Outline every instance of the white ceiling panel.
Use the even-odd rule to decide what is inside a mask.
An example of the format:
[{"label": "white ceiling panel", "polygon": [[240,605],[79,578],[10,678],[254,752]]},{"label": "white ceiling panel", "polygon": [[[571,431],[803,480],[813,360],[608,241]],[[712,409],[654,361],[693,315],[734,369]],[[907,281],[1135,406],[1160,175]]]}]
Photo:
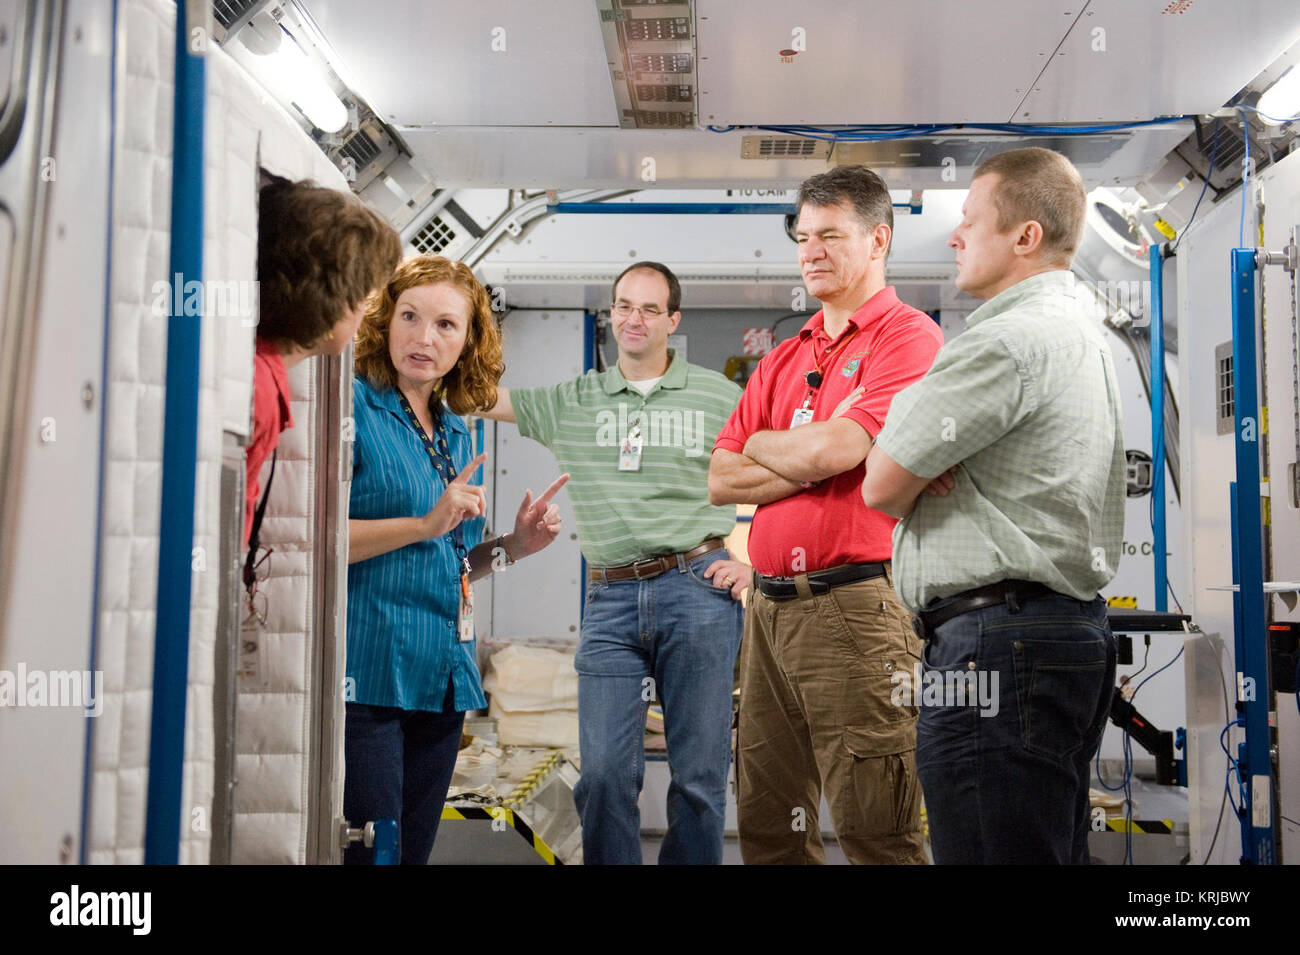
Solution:
[{"label": "white ceiling panel", "polygon": [[301,6],[307,10],[334,51],[335,67],[385,121],[399,127],[468,126],[618,126],[618,121],[597,10],[591,0],[547,0],[538,4],[513,0],[381,0],[375,3],[352,0],[302,0]]},{"label": "white ceiling panel", "polygon": [[[827,125],[836,124],[1007,122],[1079,13],[1083,0],[915,0],[862,0],[852,3],[811,0],[793,4],[785,0],[696,0],[701,122],[707,124]],[[783,58],[782,49],[798,49],[801,42],[807,48]]]},{"label": "white ceiling panel", "polygon": [[1140,120],[1162,116],[1207,113],[1217,110],[1300,37],[1300,4],[1294,0],[1091,0],[1018,109],[1015,120],[1036,123]]},{"label": "white ceiling panel", "polygon": [[[454,128],[402,131],[413,153],[412,163],[441,187],[572,188],[788,188],[829,167],[827,160],[792,159],[754,160],[740,158],[743,132],[544,129],[510,130]],[[900,189],[965,187],[977,163],[990,154],[1028,143],[1014,138],[949,136],[923,140],[851,145],[842,161],[862,162],[879,171],[891,187]],[[1061,150],[1073,159],[1088,185],[1135,182],[1189,133],[1188,122],[1121,133],[1030,141]],[[951,175],[942,158],[955,157]]]}]

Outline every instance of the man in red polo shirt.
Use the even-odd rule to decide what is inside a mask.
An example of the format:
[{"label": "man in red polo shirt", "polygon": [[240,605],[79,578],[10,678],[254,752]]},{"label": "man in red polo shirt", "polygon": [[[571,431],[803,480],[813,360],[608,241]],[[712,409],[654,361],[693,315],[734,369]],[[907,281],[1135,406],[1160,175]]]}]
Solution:
[{"label": "man in red polo shirt", "polygon": [[917,712],[908,693],[922,645],[892,587],[891,540],[895,520],[862,504],[863,464],[896,393],[925,375],[944,340],[934,320],[900,301],[884,277],[894,218],[888,189],[879,176],[862,166],[841,166],[803,182],[797,202],[799,261],[806,288],[824,305],[798,333],[762,359],[714,449],[708,482],[713,503],[757,503],[747,546],[756,571],[742,647],[738,760],[738,823],[745,863],[823,863],[818,808],[824,793],[841,847],[852,863],[924,863],[914,751]]}]

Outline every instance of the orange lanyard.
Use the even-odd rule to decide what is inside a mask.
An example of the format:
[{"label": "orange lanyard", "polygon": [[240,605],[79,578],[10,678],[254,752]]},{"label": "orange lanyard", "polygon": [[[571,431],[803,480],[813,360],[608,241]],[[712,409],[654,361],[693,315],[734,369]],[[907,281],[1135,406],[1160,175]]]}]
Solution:
[{"label": "orange lanyard", "polygon": [[[813,357],[816,371],[805,372],[804,378],[811,392],[817,391],[823,383],[823,365],[815,349]],[[835,358],[844,350],[858,332],[856,325],[854,331],[847,336],[835,350],[826,357],[827,367],[833,367]],[[807,406],[813,395],[809,394],[805,401],[805,406]]]}]

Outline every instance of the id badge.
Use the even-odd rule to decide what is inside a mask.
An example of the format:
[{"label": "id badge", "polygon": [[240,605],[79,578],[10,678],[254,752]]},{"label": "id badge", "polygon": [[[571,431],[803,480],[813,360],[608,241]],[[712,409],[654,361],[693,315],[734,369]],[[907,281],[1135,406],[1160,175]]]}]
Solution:
[{"label": "id badge", "polygon": [[795,410],[790,423],[790,429],[809,423],[813,420],[814,411],[811,407],[804,406]]},{"label": "id badge", "polygon": [[463,573],[460,579],[460,592],[458,622],[458,638],[460,642],[472,642],[474,638],[473,609],[473,592],[467,575]]},{"label": "id badge", "polygon": [[643,438],[637,430],[626,437],[620,447],[618,471],[640,471]]},{"label": "id badge", "polygon": [[266,688],[269,684],[266,670],[262,658],[264,629],[256,613],[248,609],[240,627],[237,671],[239,684],[242,688],[253,689]]}]

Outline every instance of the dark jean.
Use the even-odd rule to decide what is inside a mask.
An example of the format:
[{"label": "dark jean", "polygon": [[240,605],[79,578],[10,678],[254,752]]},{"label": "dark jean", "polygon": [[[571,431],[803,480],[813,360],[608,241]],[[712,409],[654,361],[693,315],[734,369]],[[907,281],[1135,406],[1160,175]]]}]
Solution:
[{"label": "dark jean", "polygon": [[[378,819],[397,819],[399,859],[402,865],[427,865],[459,751],[464,712],[451,710],[454,698],[450,684],[442,713],[346,703],[344,813],[351,827],[359,828]],[[344,864],[372,864],[374,851],[358,843],[346,848]]]},{"label": "dark jean", "polygon": [[922,683],[933,689],[941,676],[945,686],[956,687],[972,676],[990,691],[981,702],[949,692],[921,700],[916,754],[936,864],[1087,864],[1091,765],[1108,718],[1115,677],[1116,651],[1102,598],[1084,602],[1058,595],[1026,600],[1017,606],[999,605],[959,615],[926,634]]},{"label": "dark jean", "polygon": [[639,797],[644,779],[646,710],[654,697],[662,702],[671,781],[667,797],[667,830],[658,857],[659,864],[717,864],[721,862],[727,781],[730,758],[734,666],[743,627],[743,609],[726,588],[715,587],[702,575],[709,565],[729,555],[721,548],[651,579],[588,584],[580,642],[574,663],[579,675],[579,721],[581,776],[573,795],[582,823],[584,864],[639,864],[641,860]]}]

